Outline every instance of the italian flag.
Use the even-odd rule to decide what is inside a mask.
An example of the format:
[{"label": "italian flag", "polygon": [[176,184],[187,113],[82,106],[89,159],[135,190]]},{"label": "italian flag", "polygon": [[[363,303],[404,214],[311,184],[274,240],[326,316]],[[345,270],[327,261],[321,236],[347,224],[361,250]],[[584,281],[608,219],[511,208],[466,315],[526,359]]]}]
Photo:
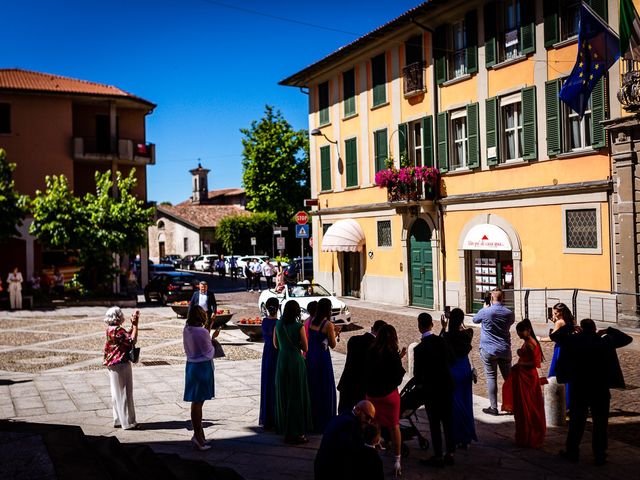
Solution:
[{"label": "italian flag", "polygon": [[640,60],[640,18],[633,4],[633,0],[620,0],[619,35],[620,33],[620,51],[623,58],[630,60]]}]

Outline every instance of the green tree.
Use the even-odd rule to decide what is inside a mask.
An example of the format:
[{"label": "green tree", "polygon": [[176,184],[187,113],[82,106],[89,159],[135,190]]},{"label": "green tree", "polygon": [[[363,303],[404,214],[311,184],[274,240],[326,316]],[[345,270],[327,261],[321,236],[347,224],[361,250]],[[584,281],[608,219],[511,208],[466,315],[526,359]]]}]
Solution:
[{"label": "green tree", "polygon": [[114,181],[110,171],[95,174],[96,193],[88,193],[82,198],[75,197],[69,187],[65,175],[46,177],[46,192],[37,191],[32,206],[34,220],[29,231],[46,245],[65,249],[79,251],[79,260],[81,267],[80,279],[82,284],[91,291],[108,290],[116,270],[113,264],[113,254],[133,253],[146,244],[147,228],[152,222],[153,209],[144,207],[144,202],[133,195],[132,191],[136,184],[135,172],[133,169],[128,176],[123,178],[121,172],[117,172]]},{"label": "green tree", "polygon": [[235,254],[252,252],[252,247],[250,241],[250,237],[256,237],[257,241],[256,249],[260,252],[271,251],[272,227],[276,219],[275,213],[255,213],[251,215],[237,215],[223,218],[218,224],[216,231],[216,235],[225,249],[227,254],[233,253]]},{"label": "green tree", "polygon": [[14,236],[20,235],[16,227],[21,226],[26,213],[26,206],[28,201],[28,197],[24,195],[20,195],[15,189],[14,180],[12,175],[16,165],[7,161],[5,150],[0,147],[0,243]]},{"label": "green tree", "polygon": [[309,143],[306,129],[297,131],[285,120],[280,111],[274,111],[273,106],[265,105],[265,116],[258,121],[253,121],[249,129],[241,129],[243,136],[243,183],[249,200],[247,206],[249,210],[257,212],[273,212],[278,222],[289,222],[292,215],[302,207],[304,199],[309,197]]}]

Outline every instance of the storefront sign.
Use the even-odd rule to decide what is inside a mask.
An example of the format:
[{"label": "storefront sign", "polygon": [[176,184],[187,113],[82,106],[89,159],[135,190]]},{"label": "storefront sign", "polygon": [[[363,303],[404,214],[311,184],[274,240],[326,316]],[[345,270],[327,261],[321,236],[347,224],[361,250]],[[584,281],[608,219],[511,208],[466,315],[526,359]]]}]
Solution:
[{"label": "storefront sign", "polygon": [[482,224],[472,227],[471,229],[467,234],[464,240],[463,247],[466,250],[500,250],[509,251],[512,249],[510,241],[506,233],[500,228],[491,224]]}]

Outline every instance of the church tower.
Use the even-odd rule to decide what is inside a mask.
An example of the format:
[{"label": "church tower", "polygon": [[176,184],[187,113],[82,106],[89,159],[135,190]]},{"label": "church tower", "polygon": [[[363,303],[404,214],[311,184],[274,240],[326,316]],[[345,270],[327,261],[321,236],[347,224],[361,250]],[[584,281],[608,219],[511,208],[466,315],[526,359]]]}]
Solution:
[{"label": "church tower", "polygon": [[192,194],[191,201],[195,204],[202,204],[207,202],[208,198],[208,173],[211,171],[202,167],[200,163],[198,163],[198,168],[190,170],[192,177]]}]

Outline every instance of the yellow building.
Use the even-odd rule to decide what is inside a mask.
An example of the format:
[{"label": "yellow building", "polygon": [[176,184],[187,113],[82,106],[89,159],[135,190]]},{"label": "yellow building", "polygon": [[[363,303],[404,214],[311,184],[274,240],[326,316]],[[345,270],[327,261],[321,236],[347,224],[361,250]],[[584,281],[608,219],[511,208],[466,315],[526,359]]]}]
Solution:
[{"label": "yellow building", "polygon": [[[320,201],[313,213],[315,279],[342,295],[393,304],[442,309],[446,304],[469,312],[478,308],[485,293],[498,286],[508,290],[507,299],[520,316],[545,319],[547,306],[561,300],[573,306],[578,314],[598,319],[616,316],[616,299],[608,292],[615,290],[611,215],[612,171],[603,120],[623,115],[616,96],[620,83],[620,67],[616,63],[594,89],[588,111],[582,119],[558,100],[559,86],[575,65],[580,1],[500,0],[491,2],[453,0],[446,2],[426,2],[281,82],[285,85],[308,88],[312,196]],[[405,165],[438,167],[441,173],[440,196],[434,202],[423,187],[416,197],[390,198],[386,189],[376,185],[376,173],[384,168],[388,157],[398,169]],[[591,7],[612,25],[618,24],[618,1],[590,0]]]}]

